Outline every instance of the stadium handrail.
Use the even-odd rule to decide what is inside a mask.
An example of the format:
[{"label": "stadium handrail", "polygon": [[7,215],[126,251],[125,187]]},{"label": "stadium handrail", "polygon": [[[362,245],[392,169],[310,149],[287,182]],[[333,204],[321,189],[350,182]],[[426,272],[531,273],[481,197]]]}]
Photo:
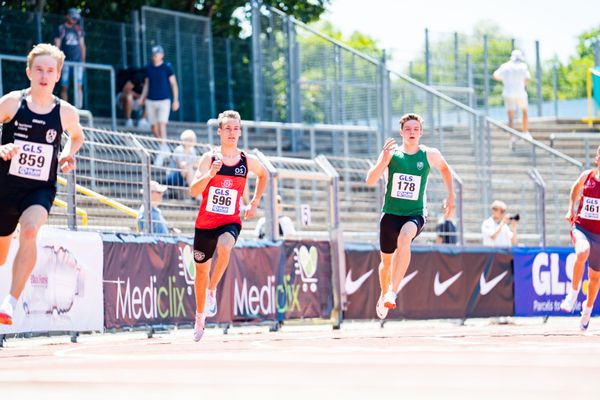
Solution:
[{"label": "stadium handrail", "polygon": [[[88,214],[85,210],[78,207],[76,209],[76,214],[82,217],[82,224],[85,226],[89,225],[88,224]],[[59,207],[66,208],[68,208],[68,204],[65,201],[55,198],[53,202],[53,204]]]},{"label": "stadium handrail", "polygon": [[[81,194],[95,199],[108,206],[118,210],[136,219],[139,217],[139,212],[115,200],[109,198],[90,189],[84,187],[76,183],[76,191]],[[61,177],[57,177],[58,183],[64,186],[67,186],[67,180]]]}]

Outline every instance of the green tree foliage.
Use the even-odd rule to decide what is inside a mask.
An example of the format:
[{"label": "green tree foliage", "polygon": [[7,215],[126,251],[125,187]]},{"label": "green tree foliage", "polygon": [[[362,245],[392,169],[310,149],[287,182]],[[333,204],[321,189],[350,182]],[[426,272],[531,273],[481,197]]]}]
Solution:
[{"label": "green tree foliage", "polygon": [[[143,6],[149,6],[190,13],[211,18],[213,23],[213,35],[219,37],[237,37],[241,30],[241,21],[234,17],[234,12],[240,8],[245,10],[245,14],[249,17],[250,9],[248,0],[139,0],[117,1],[61,0],[0,0],[0,5],[4,8],[23,11],[41,11],[56,14],[64,14],[68,8],[73,7],[81,9],[84,17],[122,22],[126,22],[130,20],[131,11],[138,10]],[[307,23],[318,20],[331,0],[314,0],[310,1],[298,0],[263,0],[264,5],[277,8],[303,22]]]}]

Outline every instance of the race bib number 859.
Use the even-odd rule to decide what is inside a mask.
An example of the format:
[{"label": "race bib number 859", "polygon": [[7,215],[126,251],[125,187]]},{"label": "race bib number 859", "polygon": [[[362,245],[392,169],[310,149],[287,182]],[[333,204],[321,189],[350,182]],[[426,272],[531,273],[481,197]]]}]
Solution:
[{"label": "race bib number 859", "polygon": [[15,140],[14,144],[20,147],[19,153],[11,159],[9,174],[23,178],[44,181],[48,180],[53,157],[53,146],[48,144],[36,143],[19,140]]},{"label": "race bib number 859", "polygon": [[600,220],[600,199],[587,197],[583,197],[583,204],[580,212],[580,216],[585,219],[594,220]]},{"label": "race bib number 859", "polygon": [[210,187],[207,200],[206,211],[219,214],[228,215],[233,215],[235,211],[238,193],[238,191],[234,189],[228,189],[216,187]]},{"label": "race bib number 859", "polygon": [[415,201],[419,199],[419,195],[421,182],[421,177],[414,175],[399,173],[394,173],[393,176],[392,187],[392,191],[391,196],[395,198],[407,200],[411,200]]}]

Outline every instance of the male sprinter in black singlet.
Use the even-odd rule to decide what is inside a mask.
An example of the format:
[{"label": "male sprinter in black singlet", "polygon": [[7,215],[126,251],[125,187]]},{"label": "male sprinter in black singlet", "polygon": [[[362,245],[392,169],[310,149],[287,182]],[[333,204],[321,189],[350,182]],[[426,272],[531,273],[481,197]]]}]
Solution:
[{"label": "male sprinter in black singlet", "polygon": [[[12,324],[12,318],[17,302],[36,263],[36,240],[39,229],[46,221],[56,193],[57,169],[59,165],[63,173],[75,169],[74,155],[83,143],[84,139],[76,108],[54,96],[53,89],[60,78],[65,56],[62,51],[50,44],[37,44],[28,55],[26,73],[31,83],[29,88],[12,92],[0,98],[0,121],[3,125],[0,149],[0,266],[5,265],[13,232],[20,222],[19,248],[13,263],[11,290],[0,305],[0,324]],[[61,137],[64,130],[71,136],[61,152]]]}]

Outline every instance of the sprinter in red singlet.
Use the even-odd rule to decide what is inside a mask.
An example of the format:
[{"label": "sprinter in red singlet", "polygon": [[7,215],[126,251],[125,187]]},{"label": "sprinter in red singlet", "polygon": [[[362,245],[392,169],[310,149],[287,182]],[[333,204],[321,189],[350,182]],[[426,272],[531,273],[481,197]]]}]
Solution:
[{"label": "sprinter in red singlet", "polygon": [[[196,310],[194,340],[199,341],[203,336],[206,317],[211,317],[217,314],[216,288],[228,264],[230,254],[241,231],[240,202],[245,188],[248,171],[254,173],[257,177],[256,191],[245,212],[245,219],[253,218],[267,183],[267,171],[256,157],[246,154],[237,147],[241,131],[241,119],[239,113],[234,111],[225,111],[218,116],[219,127],[217,131],[222,145],[203,155],[194,178],[190,186],[190,193],[194,198],[202,193],[202,201],[195,225],[194,248],[194,257],[196,264],[195,291],[196,299]],[[217,257],[209,282],[209,274],[215,249]]]},{"label": "sprinter in red singlet", "polygon": [[[594,169],[584,171],[573,185],[571,189],[569,207],[566,218],[573,226],[571,236],[575,247],[576,257],[571,285],[568,289],[567,295],[561,304],[561,310],[572,313],[576,302],[586,260],[589,262],[588,267],[589,282],[587,300],[582,306],[580,327],[583,332],[588,328],[592,310],[600,285],[600,145],[597,149],[595,160],[597,165]],[[579,201],[576,212],[577,199]]]}]

